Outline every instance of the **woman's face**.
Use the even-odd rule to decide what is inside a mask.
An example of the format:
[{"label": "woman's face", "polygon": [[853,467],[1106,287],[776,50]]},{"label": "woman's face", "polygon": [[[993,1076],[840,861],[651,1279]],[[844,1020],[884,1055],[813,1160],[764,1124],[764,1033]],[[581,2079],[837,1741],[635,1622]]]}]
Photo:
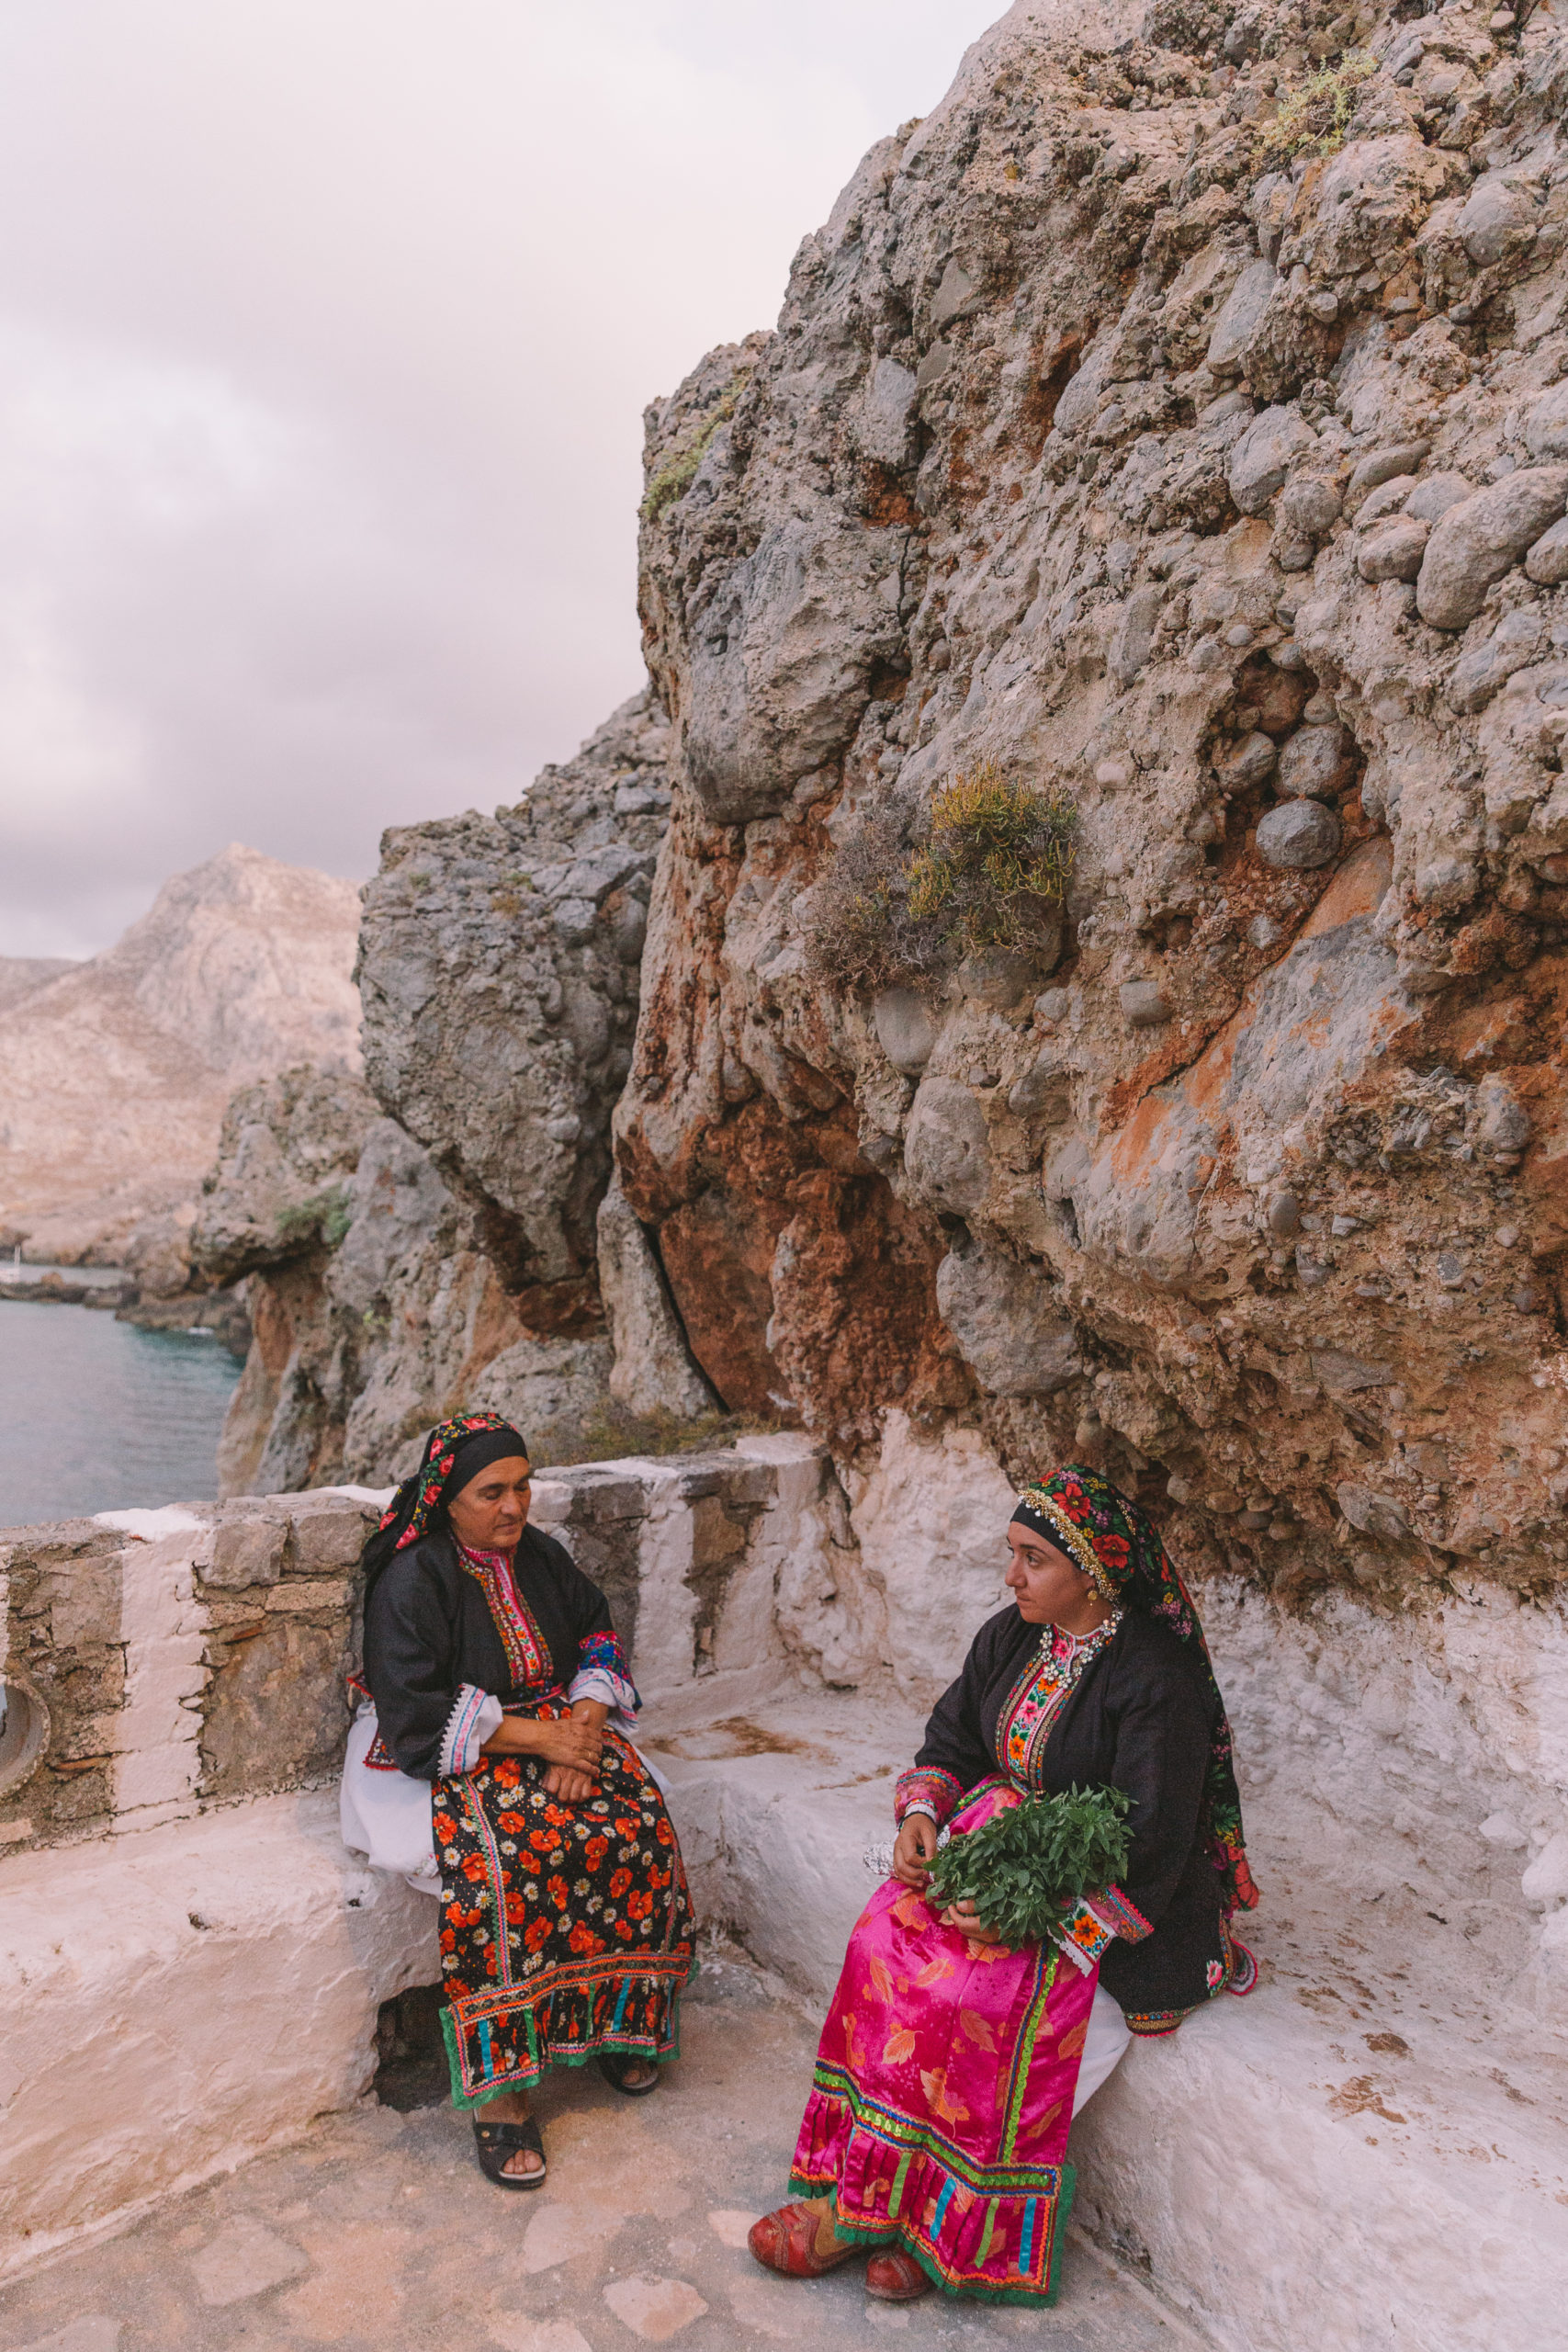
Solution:
[{"label": "woman's face", "polygon": [[531,1497],[531,1467],[525,1457],[514,1456],[501,1459],[478,1474],[450,1500],[448,1520],[457,1539],[474,1551],[510,1552],[515,1548],[527,1521]]},{"label": "woman's face", "polygon": [[1021,1617],[1030,1623],[1055,1623],[1069,1631],[1085,1631],[1110,1613],[1090,1577],[1059,1547],[1023,1524],[1013,1522],[1006,1529],[1010,1558],[1004,1582],[1013,1593]]}]

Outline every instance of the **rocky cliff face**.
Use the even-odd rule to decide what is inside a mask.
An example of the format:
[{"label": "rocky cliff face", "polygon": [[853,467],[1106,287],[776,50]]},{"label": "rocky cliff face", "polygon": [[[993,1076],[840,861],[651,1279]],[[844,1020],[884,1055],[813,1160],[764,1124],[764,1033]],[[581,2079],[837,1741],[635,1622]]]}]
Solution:
[{"label": "rocky cliff face", "polygon": [[186,1240],[199,1182],[211,1159],[232,1090],[305,1058],[347,1070],[358,1067],[357,1008],[351,978],[358,910],[355,886],[233,844],[200,867],[169,880],[150,911],[110,949],[77,966],[8,958],[0,978],[7,1045],[0,1087],[0,1223],[26,1236],[30,1256],[136,1263],[149,1292],[180,1291],[188,1274]]},{"label": "rocky cliff face", "polygon": [[359,967],[367,1081],[381,1102],[431,1154],[443,1177],[474,1208],[489,1251],[530,1327],[542,1333],[597,1328],[593,1216],[609,1175],[609,1119],[629,1067],[652,871],[669,809],[668,726],[646,690],[614,714],[572,763],[547,768],[518,807],[389,832],[378,874],[367,889]]},{"label": "rocky cliff face", "polygon": [[224,1495],[288,1491],[343,1480],[380,1486],[406,1474],[431,1423],[461,1405],[509,1412],[530,1430],[570,1430],[604,1395],[611,1351],[604,1339],[540,1341],[527,1331],[480,1242],[472,1211],[447,1190],[425,1152],[379,1108],[358,1079],[304,1067],[240,1093],[231,1103],[193,1237],[195,1259],[210,1280],[229,1283],[244,1276],[253,1341],[219,1449],[220,1488]]},{"label": "rocky cliff face", "polygon": [[[240,1093],[231,1105],[193,1241],[197,1263],[216,1282],[245,1278],[254,1340],[226,1427],[219,1464],[223,1493],[276,1492],[342,1478],[380,1484],[406,1474],[431,1423],[455,1409],[501,1409],[519,1421],[544,1459],[568,1456],[585,1419],[605,1404],[613,1360],[595,1270],[595,1218],[609,1174],[608,1120],[629,1061],[648,894],[668,808],[667,728],[646,692],[619,710],[569,764],[547,768],[519,806],[389,833],[380,874],[367,890],[359,960],[367,1085],[308,1067]],[[626,1239],[622,1325],[659,1338],[669,1306],[640,1229]],[[709,1400],[689,1371],[684,1390],[637,1388],[626,1401],[698,1411]]]},{"label": "rocky cliff face", "polygon": [[[650,415],[641,594],[650,668],[674,729],[673,808],[652,902],[635,1063],[615,1125],[623,1193],[652,1235],[701,1368],[731,1408],[781,1401],[852,1458],[895,1403],[912,1429],[977,1422],[1013,1471],[1076,1451],[1157,1498],[1186,1555],[1296,1590],[1350,1579],[1393,1595],[1469,1565],[1532,1590],[1561,1576],[1568,1146],[1562,1044],[1568,938],[1568,152],[1558,140],[1568,48],[1551,16],[1259,5],[1015,8],[976,48],[942,107],[874,148],[795,265],[777,332],[714,354]],[[873,997],[821,983],[813,916],[845,864],[919,841],[934,789],[984,762],[1077,805],[1077,863],[1066,906],[1027,949],[893,975]]]}]

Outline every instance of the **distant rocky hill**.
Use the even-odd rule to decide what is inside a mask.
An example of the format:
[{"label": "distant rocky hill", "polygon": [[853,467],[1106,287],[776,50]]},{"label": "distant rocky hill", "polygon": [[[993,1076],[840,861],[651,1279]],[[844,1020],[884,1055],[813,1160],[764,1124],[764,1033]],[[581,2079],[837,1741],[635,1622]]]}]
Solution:
[{"label": "distant rocky hill", "polygon": [[0,1012],[8,1012],[51,980],[80,967],[73,959],[0,956]]},{"label": "distant rocky hill", "polygon": [[359,906],[355,885],[232,844],[202,865],[166,882],[151,910],[112,947],[80,964],[14,958],[0,962],[6,1049],[0,1067],[0,1227],[34,1259],[139,1261],[145,1288],[181,1287],[186,1268],[179,1237],[190,1224],[199,1181],[214,1158],[225,1106],[234,1089],[306,1059],[347,1071],[358,1069],[358,1002],[352,978]]}]

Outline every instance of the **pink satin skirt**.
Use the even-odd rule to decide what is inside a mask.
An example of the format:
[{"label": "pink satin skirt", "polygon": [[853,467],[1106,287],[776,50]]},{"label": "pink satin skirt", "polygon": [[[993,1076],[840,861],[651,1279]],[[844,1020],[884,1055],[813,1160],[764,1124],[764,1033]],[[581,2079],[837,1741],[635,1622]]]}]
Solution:
[{"label": "pink satin skirt", "polygon": [[[1050,2303],[1074,2182],[1065,2154],[1096,1982],[1049,1943],[1011,1952],[943,1927],[926,1898],[890,1881],[876,1893],[855,1926],[824,2032],[792,2171],[792,2192],[814,2198],[835,2192],[840,2233],[874,2246],[902,2245],[946,2290],[999,2302]],[[1020,1796],[996,1781],[976,1791],[953,1818],[954,1834],[970,1830]]]}]

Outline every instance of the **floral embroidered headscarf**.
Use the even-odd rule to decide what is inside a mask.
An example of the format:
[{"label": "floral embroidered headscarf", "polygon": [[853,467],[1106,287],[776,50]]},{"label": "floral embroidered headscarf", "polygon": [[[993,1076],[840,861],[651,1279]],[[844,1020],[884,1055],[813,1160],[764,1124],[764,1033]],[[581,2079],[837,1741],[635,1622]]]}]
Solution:
[{"label": "floral embroidered headscarf", "polygon": [[1013,1517],[1065,1551],[1091,1578],[1103,1598],[1119,1608],[1134,1608],[1165,1622],[1183,1643],[1195,1645],[1202,1657],[1216,1709],[1201,1823],[1211,1860],[1221,1879],[1226,1911],[1254,1908],[1259,1897],[1247,1866],[1231,1734],[1197,1611],[1151,1521],[1142,1508],[1093,1468],[1069,1464],[1041,1484],[1027,1486],[1019,1495]]},{"label": "floral embroidered headscarf", "polygon": [[367,1591],[394,1555],[426,1533],[441,1514],[446,1502],[483,1469],[498,1460],[516,1455],[528,1459],[528,1449],[524,1436],[501,1416],[482,1413],[449,1419],[432,1430],[419,1468],[399,1487],[362,1555],[367,1576]]}]

